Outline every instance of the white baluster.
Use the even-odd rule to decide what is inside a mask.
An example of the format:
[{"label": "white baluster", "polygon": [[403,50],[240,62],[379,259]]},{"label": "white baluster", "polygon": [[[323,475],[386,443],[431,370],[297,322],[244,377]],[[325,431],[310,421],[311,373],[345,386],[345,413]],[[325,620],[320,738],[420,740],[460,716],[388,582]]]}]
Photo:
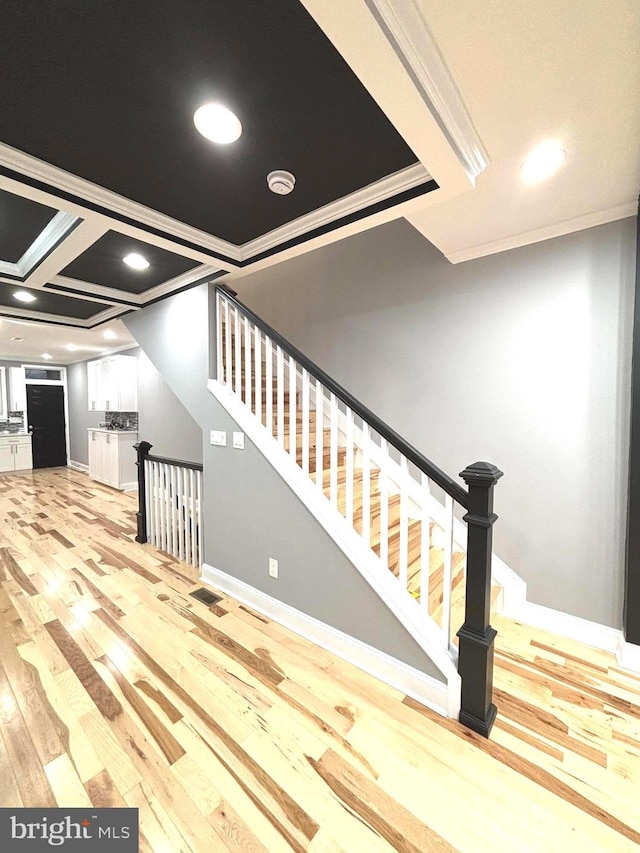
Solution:
[{"label": "white baluster", "polygon": [[254,366],[255,388],[255,407],[254,411],[256,416],[262,425],[263,419],[263,405],[262,382],[262,336],[259,328],[254,325]]},{"label": "white baluster", "polygon": [[323,489],[324,443],[324,399],[323,388],[319,380],[316,380],[315,387],[316,437],[316,484],[322,492]]},{"label": "white baluster", "polygon": [[245,356],[245,402],[250,411],[252,407],[252,363],[251,340],[251,326],[249,318],[245,316],[244,321],[244,334]]},{"label": "white baluster", "polygon": [[345,517],[348,523],[352,526],[354,513],[354,417],[352,409],[347,406],[346,415],[346,510]]},{"label": "white baluster", "polygon": [[171,492],[170,496],[171,502],[170,506],[171,528],[171,555],[175,557],[178,555],[177,505],[176,507],[178,496],[176,478],[177,471],[175,466],[170,465],[170,486]]},{"label": "white baluster", "polygon": [[448,650],[450,645],[451,615],[452,573],[453,538],[453,521],[454,503],[452,497],[445,493],[444,539],[443,556],[444,569],[443,574],[442,631],[444,648]]},{"label": "white baluster", "polygon": [[406,487],[406,483],[408,478],[408,468],[406,456],[402,455],[400,459],[401,474],[400,493],[399,497],[400,501],[400,515],[399,522],[400,526],[399,537],[399,580],[403,591],[407,591],[408,587],[408,495]]},{"label": "white baluster", "polygon": [[224,323],[223,319],[224,305],[224,301],[220,292],[217,292],[216,297],[216,374],[216,379],[224,384],[223,346],[223,335]]},{"label": "white baluster", "polygon": [[194,564],[197,568],[200,568],[202,564],[203,553],[202,540],[203,536],[202,521],[202,472],[198,471],[196,479],[197,483],[197,555]]},{"label": "white baluster", "polygon": [[371,538],[370,533],[371,525],[370,521],[371,509],[371,490],[370,485],[371,463],[371,427],[363,421],[363,425],[362,432],[363,436],[362,453],[362,537],[365,544],[370,547]]},{"label": "white baluster", "polygon": [[381,437],[381,466],[379,472],[380,512],[380,559],[384,566],[388,568],[389,562],[389,483],[386,462],[389,453],[387,440]]},{"label": "white baluster", "polygon": [[185,527],[186,523],[185,508],[184,483],[185,468],[179,467],[177,471],[178,505],[178,556],[181,561],[184,561],[185,555]]},{"label": "white baluster", "polygon": [[270,435],[274,435],[273,412],[273,349],[271,341],[269,337],[265,334],[265,367],[266,403],[266,418],[265,423]]},{"label": "white baluster", "polygon": [[284,361],[282,348],[277,344],[276,355],[276,397],[277,439],[279,444],[284,448]]},{"label": "white baluster", "polygon": [[225,340],[225,374],[224,383],[230,392],[233,388],[233,376],[232,353],[232,333],[230,321],[230,308],[228,300],[224,299],[224,306]]},{"label": "white baluster", "polygon": [[297,410],[296,391],[297,369],[295,361],[292,356],[289,356],[288,364],[289,366],[289,454],[296,460],[297,440]]},{"label": "white baluster", "polygon": [[193,475],[193,469],[189,469],[184,471],[184,531],[185,553],[184,560],[187,564],[191,562],[191,525],[192,507],[191,502]]},{"label": "white baluster", "polygon": [[338,407],[335,393],[332,392],[330,396],[330,451],[329,455],[330,463],[330,500],[333,505],[337,507],[337,500],[338,450]]},{"label": "white baluster", "polygon": [[167,552],[167,547],[166,532],[167,528],[166,523],[166,507],[167,503],[166,498],[166,465],[163,463],[159,463],[159,467],[160,487],[159,491],[160,503],[159,509],[160,517],[160,549]]},{"label": "white baluster", "polygon": [[429,508],[431,499],[429,478],[423,473],[421,473],[421,489],[422,493],[421,508],[421,519],[420,578],[420,603],[426,616],[429,614],[430,563],[430,517]]},{"label": "white baluster", "polygon": [[307,370],[303,368],[302,373],[302,467],[303,471],[308,475],[309,471],[310,445],[310,438],[309,434],[310,428],[310,404],[309,381],[309,375]]},{"label": "white baluster", "polygon": [[153,499],[152,484],[151,480],[152,476],[152,463],[145,458],[144,465],[146,496],[146,504],[145,519],[147,531],[147,540],[152,542],[152,515]]},{"label": "white baluster", "polygon": [[234,310],[234,349],[235,353],[234,364],[234,391],[240,398],[242,395],[242,387],[241,383],[242,379],[241,358],[241,330],[239,310],[236,307]]}]

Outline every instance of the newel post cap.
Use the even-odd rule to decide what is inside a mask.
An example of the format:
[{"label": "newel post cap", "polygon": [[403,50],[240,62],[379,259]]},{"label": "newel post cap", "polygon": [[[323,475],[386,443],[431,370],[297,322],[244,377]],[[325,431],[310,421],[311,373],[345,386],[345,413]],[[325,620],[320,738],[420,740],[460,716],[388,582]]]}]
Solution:
[{"label": "newel post cap", "polygon": [[133,448],[137,451],[138,455],[147,456],[152,446],[148,441],[143,440],[133,445]]},{"label": "newel post cap", "polygon": [[466,467],[459,475],[469,486],[474,485],[479,485],[488,487],[496,484],[499,479],[503,476],[503,472],[493,464],[483,461],[479,461]]}]

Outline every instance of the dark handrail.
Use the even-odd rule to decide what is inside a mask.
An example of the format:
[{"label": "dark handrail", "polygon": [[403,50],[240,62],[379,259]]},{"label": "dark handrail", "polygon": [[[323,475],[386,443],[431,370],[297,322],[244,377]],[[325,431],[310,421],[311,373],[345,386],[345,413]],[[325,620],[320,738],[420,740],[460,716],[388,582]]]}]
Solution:
[{"label": "dark handrail", "polygon": [[274,329],[265,322],[232,294],[228,288],[217,286],[216,290],[221,292],[225,299],[236,306],[266,334],[292,356],[330,391],[338,397],[411,462],[467,510],[469,493],[414,447],[406,442],[399,434],[385,423],[362,403]]},{"label": "dark handrail", "polygon": [[147,454],[145,458],[149,461],[161,463],[194,470],[203,471],[203,463],[198,463],[174,459]]}]

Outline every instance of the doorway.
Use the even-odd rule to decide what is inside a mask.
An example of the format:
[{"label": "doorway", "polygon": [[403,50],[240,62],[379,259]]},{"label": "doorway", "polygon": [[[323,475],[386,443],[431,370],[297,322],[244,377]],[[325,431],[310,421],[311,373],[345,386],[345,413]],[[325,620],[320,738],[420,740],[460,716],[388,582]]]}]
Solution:
[{"label": "doorway", "polygon": [[65,408],[64,389],[63,385],[47,384],[27,384],[26,389],[28,425],[32,435],[33,469],[63,466],[67,464]]}]

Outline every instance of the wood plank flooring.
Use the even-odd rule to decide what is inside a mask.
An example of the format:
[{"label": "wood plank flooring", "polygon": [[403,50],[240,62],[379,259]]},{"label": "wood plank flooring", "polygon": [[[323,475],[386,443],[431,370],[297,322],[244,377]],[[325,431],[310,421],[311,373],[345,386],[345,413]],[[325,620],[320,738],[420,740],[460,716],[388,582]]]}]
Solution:
[{"label": "wood plank flooring", "polygon": [[70,469],[0,475],[0,806],[133,806],[139,808],[142,851],[310,851],[316,853],[387,851],[626,851],[640,849],[640,680],[618,669],[611,655],[499,618],[495,679],[499,717],[489,742],[435,713],[227,597],[210,609],[188,595],[199,585],[190,569],[151,547],[133,542],[135,501]]}]

